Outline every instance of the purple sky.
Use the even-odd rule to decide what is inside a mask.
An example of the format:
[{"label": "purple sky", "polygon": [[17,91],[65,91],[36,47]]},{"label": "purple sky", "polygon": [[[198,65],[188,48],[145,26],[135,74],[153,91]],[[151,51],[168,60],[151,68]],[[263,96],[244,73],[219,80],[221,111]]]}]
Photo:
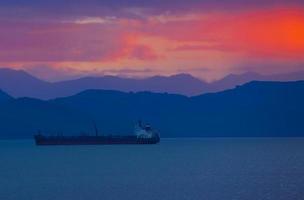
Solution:
[{"label": "purple sky", "polygon": [[189,73],[207,80],[217,79],[227,74],[251,71],[268,74],[304,70],[304,1],[262,0],[224,0],[219,2],[212,0],[177,0],[173,1],[153,0],[148,1],[136,0],[107,0],[103,1],[91,0],[82,0],[66,1],[58,0],[48,1],[28,0],[0,1],[0,66],[25,69],[48,79],[55,79],[90,74],[106,74],[128,76],[148,76],[158,74],[168,75],[182,72]]}]

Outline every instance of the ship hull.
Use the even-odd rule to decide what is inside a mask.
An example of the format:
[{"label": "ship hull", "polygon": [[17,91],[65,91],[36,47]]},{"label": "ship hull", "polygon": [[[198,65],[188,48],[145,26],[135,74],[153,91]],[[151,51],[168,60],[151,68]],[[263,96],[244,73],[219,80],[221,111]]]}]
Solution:
[{"label": "ship hull", "polygon": [[38,135],[34,137],[36,145],[104,145],[125,144],[156,144],[160,142],[160,138],[159,137],[147,138],[138,138],[135,136],[120,136],[116,137],[110,136],[80,136],[76,137],[70,136],[44,136]]}]

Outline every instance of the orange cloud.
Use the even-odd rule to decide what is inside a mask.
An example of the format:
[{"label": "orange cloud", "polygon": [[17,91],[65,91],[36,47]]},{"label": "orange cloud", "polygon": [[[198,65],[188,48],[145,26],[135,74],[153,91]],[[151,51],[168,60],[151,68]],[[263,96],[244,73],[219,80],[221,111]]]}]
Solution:
[{"label": "orange cloud", "polygon": [[301,55],[304,51],[304,14],[298,13],[300,12],[274,10],[273,12],[263,12],[251,13],[239,16],[235,21],[230,21],[228,25],[224,26],[223,33],[228,34],[227,38],[222,41],[225,46],[254,55],[255,56],[268,56],[272,57],[281,56],[293,57]]},{"label": "orange cloud", "polygon": [[[280,56],[292,58],[302,56],[304,51],[304,10],[296,9],[283,10],[277,9],[272,10],[244,12],[242,13],[235,13],[215,14],[209,18],[196,21],[194,29],[185,24],[181,28],[188,30],[188,38],[174,34],[169,37],[185,43],[177,48],[177,50],[191,51],[196,50],[200,51],[207,50],[232,51],[237,51],[251,56],[280,57]],[[209,44],[200,44],[203,43],[209,42]]]},{"label": "orange cloud", "polygon": [[[238,67],[244,63],[249,63],[256,59],[261,63],[273,61],[280,64],[283,59],[287,64],[304,62],[304,8],[277,8],[268,10],[221,11],[186,13],[187,14],[169,13],[153,16],[142,16],[142,18],[96,17],[82,17],[76,20],[72,20],[48,23],[22,23],[0,22],[1,27],[5,27],[0,31],[0,61],[11,66],[16,66],[37,62],[42,65],[61,67],[68,67],[79,70],[101,70],[111,68],[120,71],[126,67],[132,67],[140,69],[152,68],[159,72],[174,73],[181,69],[185,71],[192,69],[204,68],[203,75],[216,78],[225,74],[239,71]],[[272,69],[276,65],[269,65]]]},{"label": "orange cloud", "polygon": [[152,49],[152,47],[148,45],[141,42],[141,38],[146,36],[136,33],[123,33],[121,39],[120,44],[120,48],[119,48],[115,51],[114,51],[107,56],[102,59],[105,62],[113,62],[124,59],[149,60],[153,60],[158,58],[159,57],[156,52]]}]

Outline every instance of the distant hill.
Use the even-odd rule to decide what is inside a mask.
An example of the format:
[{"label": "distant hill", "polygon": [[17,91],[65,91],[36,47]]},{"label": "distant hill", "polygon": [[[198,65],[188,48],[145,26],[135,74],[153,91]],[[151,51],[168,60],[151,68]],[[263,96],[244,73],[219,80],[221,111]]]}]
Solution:
[{"label": "distant hill", "polygon": [[3,68],[0,68],[0,89],[6,92],[10,95],[14,97],[33,97],[38,98],[47,96],[51,89],[51,87],[50,83],[41,80],[32,76],[26,72],[22,70],[15,70]]},{"label": "distant hill", "polygon": [[108,134],[131,134],[134,122],[139,119],[147,121],[160,130],[162,137],[204,137],[209,136],[234,137],[238,136],[249,137],[304,136],[303,116],[304,112],[304,81],[288,82],[266,82],[254,81],[230,90],[217,93],[206,94],[193,97],[160,93],[143,92],[129,93],[115,91],[93,90],[85,91],[73,96],[46,101],[24,98],[10,101],[0,106],[1,111],[0,116],[0,137],[21,136],[30,136],[39,129],[48,133],[79,134],[84,131],[93,133],[92,121],[95,120],[101,133]]},{"label": "distant hill", "polygon": [[233,89],[235,87],[239,85],[242,85],[249,82],[254,81],[291,81],[304,80],[304,71],[300,71],[298,72],[297,72],[282,74],[263,75],[253,72],[248,72],[241,74],[230,74],[219,80],[215,81],[211,83],[205,88],[203,93],[217,92],[222,91],[229,89]]},{"label": "distant hill", "polygon": [[202,93],[207,83],[204,82],[187,74],[179,74],[167,77],[163,76],[158,76],[142,79],[125,78],[112,76],[90,77],[86,77],[73,80],[57,82],[53,83],[41,80],[21,70],[15,70],[3,68],[0,68],[0,88],[14,97],[28,97],[42,99],[49,99],[73,95],[85,90],[92,89],[117,90],[126,92],[133,91],[135,92],[140,91],[163,92],[174,93],[172,94],[194,95]]},{"label": "distant hill", "polygon": [[166,77],[164,76],[155,76],[148,78],[140,79],[124,78],[112,76],[94,77],[87,77],[74,80],[58,82],[54,84],[58,91],[61,91],[61,96],[68,96],[63,93],[75,94],[85,90],[92,89],[115,90],[127,92],[131,91],[136,92],[140,91],[161,92],[165,92],[173,94],[181,94],[190,96],[202,93],[204,89],[208,84],[190,75],[186,74],[178,74],[171,76]]},{"label": "distant hill", "polygon": [[[118,132],[122,132],[128,128],[127,125],[136,119],[146,119],[161,129],[164,136],[172,137],[199,136],[271,136],[304,135],[304,130],[302,116],[304,112],[304,82],[301,81],[297,82],[252,82],[236,88],[222,92],[202,95],[190,98],[178,95],[157,94],[149,93],[126,93],[98,91],[87,91],[74,96],[55,100],[57,104],[66,106],[84,111],[100,120],[100,126],[104,128],[107,132],[114,129]],[[126,126],[114,126],[116,122],[119,124],[126,124]]]},{"label": "distant hill", "polygon": [[89,131],[91,127],[91,120],[85,116],[80,112],[75,111],[56,105],[51,104],[51,103],[35,99],[25,98],[19,98],[21,99],[12,100],[6,103],[0,104],[0,138],[27,138],[31,137],[35,134],[40,130],[46,132],[46,134],[61,134],[66,133],[79,135],[82,131]]},{"label": "distant hill", "polygon": [[41,80],[21,70],[16,70],[0,68],[0,89],[1,89],[14,97],[28,97],[42,99],[50,99],[74,95],[80,92],[91,89],[110,90],[116,90],[126,92],[134,91],[135,92],[144,91],[157,92],[161,93],[166,92],[172,94],[179,94],[189,96],[193,96],[206,93],[223,91],[254,80],[267,81],[285,81],[304,80],[304,72],[299,72],[287,74],[268,75],[266,76],[250,72],[238,75],[231,74],[217,81],[210,83],[205,82],[188,74],[179,74],[171,76],[155,76],[141,79],[125,78],[113,76],[87,77],[72,80],[57,82],[53,83]]},{"label": "distant hill", "polygon": [[196,114],[192,114],[197,123],[201,123],[204,127],[201,132],[217,134],[224,136],[229,136],[233,135],[238,136],[304,136],[304,127],[300,124],[303,124],[304,104],[300,102],[304,102],[304,81],[290,82],[262,82],[254,81],[238,87],[234,89],[212,94],[201,95],[193,98],[192,99]]},{"label": "distant hill", "polygon": [[163,127],[167,126],[172,126],[172,124],[166,124],[167,120],[175,113],[175,115],[183,115],[180,108],[187,105],[189,102],[189,98],[184,96],[178,95],[145,92],[133,93],[128,93],[113,91],[90,90],[81,93],[74,96],[52,100],[52,103],[67,107],[74,110],[78,110],[83,112],[95,119],[101,129],[102,132],[111,133],[111,132],[120,134],[127,133],[132,133],[133,131],[134,122],[139,119],[146,120],[158,126],[163,125]]}]

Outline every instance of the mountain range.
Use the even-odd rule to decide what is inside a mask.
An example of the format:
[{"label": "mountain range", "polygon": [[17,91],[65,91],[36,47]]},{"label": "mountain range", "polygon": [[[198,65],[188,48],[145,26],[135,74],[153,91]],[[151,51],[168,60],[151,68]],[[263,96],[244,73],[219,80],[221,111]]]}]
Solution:
[{"label": "mountain range", "polygon": [[5,102],[9,100],[13,99],[13,98],[4,92],[0,90],[0,103]]},{"label": "mountain range", "polygon": [[93,134],[93,121],[97,124],[100,134],[131,134],[135,122],[139,119],[149,122],[160,131],[162,137],[265,137],[304,136],[303,116],[304,112],[304,81],[283,82],[253,81],[235,88],[215,93],[211,93],[190,97],[177,94],[142,92],[125,92],[105,90],[87,90],[71,96],[46,100],[41,100],[30,98],[12,98],[3,92],[0,93],[0,138],[26,138],[31,137],[39,130],[46,134],[64,134],[69,135]]},{"label": "mountain range", "polygon": [[83,91],[91,89],[112,90],[127,92],[134,91],[132,92],[146,91],[162,93],[179,94],[187,96],[194,96],[202,94],[223,91],[254,80],[265,81],[287,81],[304,80],[304,71],[286,74],[268,75],[261,75],[256,73],[248,72],[243,74],[237,75],[232,74],[227,76],[222,79],[209,83],[194,77],[188,74],[179,74],[171,76],[155,76],[141,79],[127,78],[113,76],[85,77],[73,80],[69,80],[57,82],[50,82],[39,79],[28,73],[22,70],[15,70],[4,68],[0,68],[0,89],[15,97],[28,97],[42,99],[46,100],[61,97],[71,96]]}]

